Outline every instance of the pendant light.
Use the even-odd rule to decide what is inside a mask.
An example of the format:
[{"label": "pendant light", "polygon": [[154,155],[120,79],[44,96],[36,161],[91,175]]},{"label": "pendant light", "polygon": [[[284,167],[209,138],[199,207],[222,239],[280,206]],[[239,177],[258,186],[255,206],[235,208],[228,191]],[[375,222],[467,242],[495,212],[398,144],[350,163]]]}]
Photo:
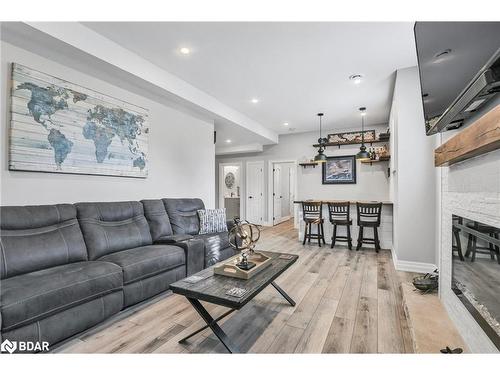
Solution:
[{"label": "pendant light", "polygon": [[323,113],[318,113],[317,115],[319,118],[319,134],[318,145],[319,143],[318,154],[314,157],[314,161],[317,163],[322,163],[327,161],[327,158],[324,152],[326,148],[327,139],[322,137],[322,119]]},{"label": "pendant light", "polygon": [[359,110],[361,114],[362,128],[362,133],[361,131],[362,139],[362,143],[360,147],[360,151],[356,154],[356,159],[361,161],[365,160],[369,160],[370,156],[368,152],[366,151],[366,147],[364,143],[364,118],[366,114],[366,107],[360,107]]}]

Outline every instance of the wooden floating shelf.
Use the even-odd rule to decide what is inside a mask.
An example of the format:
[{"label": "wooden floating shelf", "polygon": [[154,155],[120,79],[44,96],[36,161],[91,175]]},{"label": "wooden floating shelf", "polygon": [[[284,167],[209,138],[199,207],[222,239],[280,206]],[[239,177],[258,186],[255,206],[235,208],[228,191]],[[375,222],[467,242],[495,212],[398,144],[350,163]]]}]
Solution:
[{"label": "wooden floating shelf", "polygon": [[377,163],[390,161],[390,157],[388,158],[373,160],[361,160],[361,163],[365,164],[369,164],[372,165],[372,163]]},{"label": "wooden floating shelf", "polygon": [[303,162],[305,163],[300,163],[298,164],[304,168],[308,168],[306,167],[311,166],[314,168],[319,164],[316,162]]},{"label": "wooden floating shelf", "polygon": [[[362,142],[354,141],[353,142],[349,142],[337,143],[339,142],[333,143],[327,143],[323,146],[329,147],[338,146],[340,149],[340,146],[345,145],[351,145],[358,144],[362,144]],[[390,138],[386,139],[388,140],[382,140],[378,139],[370,141],[366,141],[363,143],[372,145],[374,143],[385,143],[389,142]],[[320,147],[320,145],[318,144],[314,144],[313,147]]]},{"label": "wooden floating shelf", "polygon": [[435,166],[447,166],[500,148],[500,105],[497,106],[485,114],[472,124],[446,142],[435,150]]}]

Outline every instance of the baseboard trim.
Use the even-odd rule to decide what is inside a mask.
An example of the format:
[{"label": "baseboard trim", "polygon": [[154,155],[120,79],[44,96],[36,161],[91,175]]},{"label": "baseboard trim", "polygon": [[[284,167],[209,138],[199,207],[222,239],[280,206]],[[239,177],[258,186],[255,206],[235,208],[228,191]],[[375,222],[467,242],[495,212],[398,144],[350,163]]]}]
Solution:
[{"label": "baseboard trim", "polygon": [[392,250],[391,252],[394,266],[397,271],[413,272],[418,273],[429,273],[434,271],[437,267],[435,264],[419,262],[406,261],[398,260],[396,253]]}]

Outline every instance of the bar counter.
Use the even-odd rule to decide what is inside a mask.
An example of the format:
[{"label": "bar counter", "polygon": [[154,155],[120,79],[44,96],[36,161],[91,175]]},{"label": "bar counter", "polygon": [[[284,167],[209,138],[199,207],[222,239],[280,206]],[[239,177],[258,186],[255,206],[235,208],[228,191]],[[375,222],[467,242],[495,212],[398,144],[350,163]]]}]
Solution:
[{"label": "bar counter", "polygon": [[[329,200],[310,199],[306,200],[295,200],[294,203],[298,205],[298,223],[299,233],[298,240],[302,242],[304,234],[304,224],[302,210],[302,202],[320,202],[324,205],[322,207],[324,223],[325,240],[330,247],[333,230],[333,226],[329,220],[328,203],[344,202],[348,201],[351,203],[350,210],[350,217],[352,220],[351,233],[353,249],[355,249],[357,242],[358,230],[357,221],[356,202],[369,203],[381,202],[383,205],[381,215],[381,224],[379,228],[379,238],[382,249],[392,249],[393,219],[393,203],[389,201],[344,200]],[[339,226],[337,230],[337,235],[346,235],[346,226]],[[373,231],[368,227],[365,231],[365,237],[369,237],[373,238]],[[347,243],[340,242],[335,246],[347,246]],[[362,245],[367,248],[373,248],[373,245]],[[311,244],[317,245],[317,241],[311,240]],[[316,233],[316,226],[313,226],[313,233]]]}]

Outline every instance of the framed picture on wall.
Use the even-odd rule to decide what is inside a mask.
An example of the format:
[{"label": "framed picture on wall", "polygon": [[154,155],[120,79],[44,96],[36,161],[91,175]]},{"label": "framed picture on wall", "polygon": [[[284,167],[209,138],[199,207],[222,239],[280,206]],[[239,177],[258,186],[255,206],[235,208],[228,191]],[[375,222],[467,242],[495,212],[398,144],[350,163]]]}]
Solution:
[{"label": "framed picture on wall", "polygon": [[327,161],[323,163],[322,168],[322,184],[356,184],[356,162],[355,155],[349,155],[347,156],[339,156],[327,157]]}]

